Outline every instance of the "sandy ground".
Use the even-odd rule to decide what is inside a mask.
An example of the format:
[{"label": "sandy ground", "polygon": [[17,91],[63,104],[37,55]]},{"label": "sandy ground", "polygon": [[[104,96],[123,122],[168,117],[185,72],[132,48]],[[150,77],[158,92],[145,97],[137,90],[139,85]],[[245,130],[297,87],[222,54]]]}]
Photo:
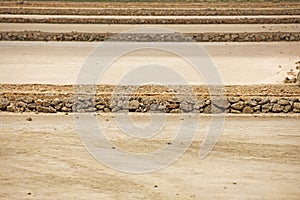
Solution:
[{"label": "sandy ground", "polygon": [[97,16],[71,15],[28,15],[8,14],[0,14],[0,18],[19,18],[32,19],[30,18],[37,19],[41,19],[48,18],[46,19],[57,18],[70,18],[74,19],[75,18],[88,19],[92,18],[103,19],[231,19],[250,18],[248,19],[255,18],[270,18],[274,19],[289,18],[300,18],[300,16],[298,15],[271,15],[267,16],[263,15],[237,16],[111,16],[107,15],[103,16]]},{"label": "sandy ground", "polygon": [[[95,43],[79,42],[75,43],[69,42],[0,42],[0,51],[2,52],[0,56],[0,83],[4,83],[19,84],[23,83],[58,84],[74,84],[80,68],[84,62],[91,50],[101,43]],[[300,60],[300,42],[290,42],[254,43],[199,43],[208,53],[219,72],[224,84],[229,85],[241,84],[244,85],[251,84],[282,83],[287,71],[295,68],[295,62]],[[155,50],[141,50],[123,56],[112,63],[99,82],[101,84],[117,83],[124,75],[139,66],[151,63],[169,66],[184,77],[188,83],[199,84],[204,84],[203,78],[193,69],[191,65],[177,56],[163,51]]]},{"label": "sandy ground", "polygon": [[[170,31],[185,33],[197,33],[216,32],[220,33],[251,32],[299,32],[300,28],[300,24],[234,24],[236,25],[228,24],[217,24],[206,25],[202,24],[194,25],[131,25],[117,24],[113,25],[99,24],[47,24],[9,23],[0,23],[0,31],[31,31],[54,32],[70,32],[75,31],[79,32],[100,33],[104,33],[108,32],[115,33],[127,31],[134,29],[152,28],[167,29]],[[160,32],[164,32],[163,30]]]},{"label": "sandy ground", "polygon": [[31,5],[26,4],[20,5],[15,4],[11,5],[5,4],[8,2],[0,2],[1,8],[11,8],[34,9],[54,9],[58,10],[60,9],[64,10],[75,9],[79,9],[86,10],[95,9],[100,10],[109,8],[110,9],[116,9],[120,10],[131,9],[144,9],[159,10],[163,9],[168,10],[180,10],[184,9],[197,10],[205,10],[213,8],[220,10],[236,9],[241,10],[284,10],[288,8],[297,9],[300,5],[300,4],[296,2],[290,3],[284,2],[286,3],[276,4],[274,2],[270,2],[263,4],[258,2],[245,4],[232,4],[228,5],[228,3],[215,4],[202,2],[196,5],[190,2],[185,4],[172,4],[169,2],[163,5],[159,5],[159,3],[152,2],[140,2],[135,5],[128,3],[129,2],[123,3],[111,2],[107,4],[107,2],[99,2],[93,5],[91,2],[86,2],[87,4],[81,2],[75,6],[67,2],[50,5],[44,1],[43,4],[45,5],[37,5],[39,4]]},{"label": "sandy ground", "polygon": [[237,2],[239,3],[233,2],[216,1],[212,2],[200,2],[196,3],[190,2],[186,3],[182,2],[124,2],[126,3],[118,2],[74,2],[42,1],[31,1],[29,4],[28,2],[22,5],[18,5],[15,1],[2,1],[0,4],[1,6],[18,7],[33,7],[48,8],[52,7],[59,8],[93,8],[137,8],[170,8],[174,9],[179,8],[215,8],[222,9],[237,8],[241,9],[245,8],[258,9],[264,8],[275,9],[296,8],[300,5],[297,1],[289,2],[280,2],[276,1],[270,2]]},{"label": "sandy ground", "polygon": [[[181,158],[171,165],[159,171],[143,174],[133,174],[116,171],[95,160],[86,150],[77,135],[73,116],[37,114],[8,114],[0,113],[0,199],[7,199],[165,199],[298,199],[300,194],[300,160],[299,115],[289,116],[258,117],[250,116],[231,116],[227,117],[222,133],[213,151],[205,159],[200,160],[198,156],[200,147],[209,125],[210,117],[205,116],[199,117],[199,129],[192,145]],[[123,150],[137,152],[151,151],[155,148],[161,148],[169,141],[180,120],[180,116],[175,115],[169,116],[164,128],[156,137],[148,140],[127,139],[114,122],[113,115],[101,115],[97,117],[105,133],[115,147]],[[140,116],[134,115],[135,123],[145,124],[147,120]],[[26,121],[26,117],[32,117],[32,121]]]}]

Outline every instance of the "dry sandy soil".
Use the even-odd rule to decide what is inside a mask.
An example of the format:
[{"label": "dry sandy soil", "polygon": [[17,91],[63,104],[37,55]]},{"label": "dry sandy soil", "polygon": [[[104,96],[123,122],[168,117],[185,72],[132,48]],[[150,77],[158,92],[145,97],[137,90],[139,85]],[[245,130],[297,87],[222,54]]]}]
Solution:
[{"label": "dry sandy soil", "polygon": [[[266,117],[262,116],[227,117],[222,133],[213,151],[203,160],[199,160],[199,150],[205,134],[209,126],[210,117],[200,117],[199,129],[193,143],[183,156],[173,164],[159,171],[143,174],[133,174],[116,171],[95,160],[87,151],[80,140],[75,127],[74,116],[70,115],[22,114],[14,114],[0,113],[0,160],[0,199],[7,199],[165,199],[299,199],[300,161],[299,115]],[[180,121],[181,115],[169,116],[162,133],[149,140],[128,139],[116,125],[112,115],[99,115],[98,119],[102,128],[115,147],[124,150],[134,152],[147,152],[163,146],[171,139]],[[142,126],[148,121],[140,115],[132,115],[134,121]],[[32,117],[32,121],[25,121],[27,117]]]},{"label": "dry sandy soil", "polygon": [[[85,147],[79,136],[75,121],[84,116],[57,114],[8,113],[0,112],[0,199],[176,199],[300,199],[300,145],[299,124],[300,114],[284,115],[227,115],[220,137],[212,152],[204,159],[199,159],[199,153],[210,125],[211,115],[201,116],[194,119],[199,121],[199,127],[192,144],[181,158],[165,168],[150,173],[134,174],[117,171],[94,158]],[[100,43],[70,42],[0,42],[0,66],[0,84],[14,84],[12,85],[0,85],[0,92],[14,94],[31,91],[42,93],[48,88],[61,92],[70,90],[70,84],[74,84],[80,68],[91,51]],[[295,62],[300,60],[300,42],[254,42],[250,43],[200,43],[208,53],[217,68],[225,85],[246,85],[242,87],[233,86],[227,88],[229,93],[236,95],[243,93],[266,95],[299,95],[299,87],[278,85],[260,85],[254,88],[253,84],[275,84],[282,83],[287,71],[295,67]],[[184,9],[227,9],[282,10],[286,8],[296,9],[300,7],[299,2],[289,3],[207,3],[184,4],[172,3],[129,3],[125,4],[113,3],[84,3],[34,2],[18,6],[14,1],[6,2],[0,1],[0,7],[14,9],[22,7],[43,9],[52,8],[59,10],[75,9],[119,8]],[[174,134],[185,119],[179,114],[167,115],[167,121],[161,131],[151,139],[141,139],[130,137],[115,124],[116,118],[113,114],[98,114],[97,119],[106,136],[111,142],[110,150],[114,148],[129,152],[150,152],[168,145],[176,147],[172,141]],[[125,74],[136,67],[151,62],[168,66],[177,71],[191,84],[204,84],[203,79],[183,60],[167,52],[149,50],[130,53],[120,58],[113,63],[99,82],[103,84],[114,84]],[[0,24],[0,30],[27,30],[32,29],[44,31],[86,31],[90,32],[123,31],[137,26],[82,25],[28,24]],[[217,25],[185,26],[177,25],[160,27],[173,28],[177,31],[214,31],[218,32],[227,31],[235,32],[254,31],[299,31],[299,26],[294,24],[284,25],[272,25]],[[149,118],[142,114],[129,114],[133,121],[140,126],[149,125]],[[50,85],[13,85],[26,83],[57,84],[61,87]],[[125,160],[121,165],[128,165]],[[112,160],[116,163],[121,160]],[[46,16],[33,16],[42,18]]]},{"label": "dry sandy soil", "polygon": [[[82,42],[78,43],[66,42],[0,42],[0,51],[5,53],[0,55],[0,66],[1,70],[0,79],[0,83],[13,84],[31,83],[48,84],[74,84],[80,68],[84,62],[91,50],[102,43],[90,43]],[[299,61],[300,49],[299,42],[266,42],[253,43],[201,43],[201,46],[207,51],[218,70],[225,85],[232,85],[263,84],[272,83],[270,84],[282,83],[287,71],[291,69],[295,69],[295,62]],[[109,68],[99,82],[103,84],[113,84],[120,80],[121,77],[138,66],[154,63],[170,67],[185,77],[187,82],[192,84],[199,83],[204,83],[203,78],[187,63],[180,58],[172,54],[157,50],[142,50],[137,52],[133,52],[116,60]]]},{"label": "dry sandy soil", "polygon": [[223,2],[217,1],[209,3],[208,2],[192,3],[191,2],[185,3],[180,2],[176,3],[168,2],[130,2],[126,3],[112,2],[104,2],[98,3],[92,2],[82,3],[84,2],[78,3],[74,2],[40,1],[35,1],[21,5],[16,4],[16,1],[12,0],[0,2],[0,6],[23,7],[55,7],[82,8],[86,7],[87,8],[163,8],[194,8],[238,8],[258,8],[256,9],[264,8],[268,8],[272,9],[275,8],[279,9],[290,8],[295,8],[300,7],[300,4],[297,2],[280,2],[276,1],[272,2],[263,2],[265,1],[257,2],[238,2],[240,3],[232,2]]},{"label": "dry sandy soil", "polygon": [[[286,32],[299,32],[300,28],[299,24],[233,24],[214,24],[206,25],[208,24],[186,25],[181,24],[175,25],[174,24],[168,25],[142,25],[116,24],[112,25],[104,24],[38,24],[30,23],[32,24],[22,23],[0,23],[0,31],[31,31],[54,32],[70,32],[74,31],[78,32],[99,33],[104,33],[108,32],[112,33],[116,33],[133,30],[134,29],[141,29],[140,33],[145,29],[153,28],[154,29],[161,29],[162,33],[166,28],[168,33],[171,31],[183,33],[202,33],[213,32],[224,33],[247,32],[279,32],[277,31]],[[134,31],[138,32],[139,30]]]}]

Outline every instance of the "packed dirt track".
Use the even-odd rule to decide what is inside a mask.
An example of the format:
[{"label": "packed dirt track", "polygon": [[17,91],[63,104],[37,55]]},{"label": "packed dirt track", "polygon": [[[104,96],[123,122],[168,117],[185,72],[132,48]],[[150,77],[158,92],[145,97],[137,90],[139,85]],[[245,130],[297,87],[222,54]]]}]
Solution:
[{"label": "packed dirt track", "polygon": [[[246,199],[298,199],[299,195],[300,154],[299,139],[299,116],[289,117],[274,116],[270,117],[227,117],[222,133],[212,152],[204,159],[199,159],[199,152],[209,126],[210,117],[200,117],[198,130],[194,141],[183,156],[171,165],[159,171],[143,174],[130,174],[116,171],[93,158],[84,147],[78,135],[74,120],[75,116],[35,114],[4,114],[0,113],[0,124],[1,132],[0,137],[1,147],[0,156],[1,160],[0,167],[1,184],[0,191],[0,199],[143,199],[229,199],[233,198]],[[174,134],[174,129],[180,121],[180,115],[168,116],[164,131],[151,140],[129,140],[115,124],[113,115],[98,115],[97,118],[108,137],[114,148],[129,152],[149,152],[167,145],[174,145],[170,141]],[[132,116],[136,123],[144,124],[148,121],[141,115]],[[30,117],[33,121],[26,121]]]}]

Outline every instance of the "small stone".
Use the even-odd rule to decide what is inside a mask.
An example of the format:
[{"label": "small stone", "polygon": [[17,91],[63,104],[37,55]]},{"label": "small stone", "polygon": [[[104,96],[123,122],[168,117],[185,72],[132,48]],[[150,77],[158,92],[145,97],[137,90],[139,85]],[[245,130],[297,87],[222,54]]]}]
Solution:
[{"label": "small stone", "polygon": [[104,108],[104,112],[108,113],[109,111],[110,113],[110,109],[108,108]]},{"label": "small stone", "polygon": [[263,99],[260,97],[255,97],[251,100],[257,101],[255,102],[259,102]]},{"label": "small stone", "polygon": [[239,110],[231,109],[231,113],[236,114],[240,114],[242,112]]},{"label": "small stone", "polygon": [[33,102],[33,98],[29,96],[24,96],[26,97],[22,98],[23,101],[28,104]]},{"label": "small stone", "polygon": [[220,110],[225,110],[229,103],[226,99],[219,98],[217,99],[213,99],[211,103],[212,103],[214,107],[218,108]]},{"label": "small stone", "polygon": [[65,107],[70,108],[72,107],[73,103],[72,99],[65,98],[65,100],[64,98],[62,102]]},{"label": "small stone", "polygon": [[212,104],[211,103],[211,100],[206,100],[205,104],[208,105]]},{"label": "small stone", "polygon": [[0,110],[5,110],[9,104],[9,103],[8,99],[4,98],[0,98]]},{"label": "small stone", "polygon": [[272,112],[278,113],[282,111],[283,110],[282,106],[278,104],[274,104],[272,108]]},{"label": "small stone", "polygon": [[138,100],[133,100],[129,102],[129,108],[130,110],[134,110],[138,109],[140,104]]},{"label": "small stone", "polygon": [[258,105],[254,107],[253,110],[256,111],[260,111],[261,107],[261,105]]},{"label": "small stone", "polygon": [[15,112],[16,110],[15,106],[14,105],[11,105],[7,106],[6,110],[9,112]]},{"label": "small stone", "polygon": [[166,108],[166,106],[162,104],[160,104],[157,106],[157,110],[165,110]]},{"label": "small stone", "polygon": [[57,105],[62,101],[58,98],[56,98],[52,101],[52,105],[56,106]]},{"label": "small stone", "polygon": [[286,113],[291,111],[292,110],[292,106],[290,105],[286,105],[285,107],[284,105],[283,112],[285,112]]},{"label": "small stone", "polygon": [[182,102],[180,105],[180,107],[183,111],[188,112],[192,111],[193,109],[192,105],[187,103],[188,102]]},{"label": "small stone", "polygon": [[227,99],[229,100],[228,101],[231,103],[235,103],[241,100],[240,99],[239,97],[231,97]]},{"label": "small stone", "polygon": [[256,101],[252,99],[250,100],[245,101],[245,104],[250,106],[253,107],[257,106],[258,105],[257,101]]},{"label": "small stone", "polygon": [[70,112],[71,110],[71,109],[64,106],[61,108],[62,113],[63,112]]},{"label": "small stone", "polygon": [[242,110],[244,107],[244,103],[241,101],[238,102],[233,104],[232,103],[231,108],[232,108],[236,110]]},{"label": "small stone", "polygon": [[244,107],[242,112],[246,114],[250,114],[254,113],[254,111],[252,107],[248,106],[247,106],[245,107]]},{"label": "small stone", "polygon": [[32,119],[33,118],[29,117],[25,119],[28,121],[32,121]]},{"label": "small stone", "polygon": [[111,108],[113,108],[117,106],[117,102],[114,100],[112,100],[109,106]]},{"label": "small stone", "polygon": [[27,107],[32,110],[36,108],[36,107],[35,103],[30,103],[26,105],[28,106]]},{"label": "small stone", "polygon": [[[208,105],[210,106],[206,106],[203,110],[203,113],[207,114],[211,114],[211,105]],[[201,110],[200,111],[201,113]]]},{"label": "small stone", "polygon": [[62,103],[60,103],[56,105],[54,107],[58,112],[62,107]]},{"label": "small stone", "polygon": [[103,110],[105,107],[105,105],[98,105],[96,106],[97,110]]},{"label": "small stone", "polygon": [[111,112],[117,112],[121,109],[119,107],[116,107],[112,108]]},{"label": "small stone", "polygon": [[272,103],[277,103],[277,99],[275,98],[273,98],[269,101]]},{"label": "small stone", "polygon": [[282,106],[289,105],[289,100],[285,99],[280,99],[278,102],[279,105],[284,105]]},{"label": "small stone", "polygon": [[294,108],[293,111],[295,113],[300,113],[300,109]]},{"label": "small stone", "polygon": [[293,108],[296,109],[300,109],[300,102],[294,102],[293,104]]},{"label": "small stone", "polygon": [[265,113],[269,112],[272,108],[272,105],[269,103],[262,105],[262,112]]},{"label": "small stone", "polygon": [[266,104],[270,102],[270,99],[266,98],[264,99],[263,99],[260,101],[259,102],[260,105]]},{"label": "small stone", "polygon": [[181,109],[173,109],[169,112],[172,113],[181,113],[182,112]]},{"label": "small stone", "polygon": [[19,108],[26,108],[27,106],[27,104],[21,101],[17,101],[19,102],[16,102],[15,106]]},{"label": "small stone", "polygon": [[155,111],[157,108],[157,104],[155,103],[153,104],[151,104],[150,107],[150,111]]},{"label": "small stone", "polygon": [[[170,102],[168,103],[175,104],[179,104],[180,102],[180,100],[179,99],[174,97],[175,98],[172,98],[168,100]],[[151,101],[151,103],[152,103],[152,102]]]},{"label": "small stone", "polygon": [[52,113],[56,113],[57,112],[56,109],[51,106],[49,106],[49,112]]},{"label": "small stone", "polygon": [[200,106],[198,107],[201,108],[202,108],[206,106],[206,102],[203,100],[199,100],[196,105]]},{"label": "small stone", "polygon": [[41,106],[43,102],[41,99],[37,99],[35,102],[36,106]]},{"label": "small stone", "polygon": [[[124,105],[123,105],[123,101],[122,100],[117,101],[117,105],[116,105],[118,108],[123,108],[124,107],[124,108],[129,106],[127,106],[128,105],[128,102],[124,101]],[[126,105],[127,104],[127,105]]]},{"label": "small stone", "polygon": [[179,108],[180,104],[174,103],[171,104],[166,107],[170,109],[175,109]]},{"label": "small stone", "polygon": [[37,108],[38,113],[39,112],[48,113],[49,112],[49,108],[47,107],[40,106],[38,107]]}]

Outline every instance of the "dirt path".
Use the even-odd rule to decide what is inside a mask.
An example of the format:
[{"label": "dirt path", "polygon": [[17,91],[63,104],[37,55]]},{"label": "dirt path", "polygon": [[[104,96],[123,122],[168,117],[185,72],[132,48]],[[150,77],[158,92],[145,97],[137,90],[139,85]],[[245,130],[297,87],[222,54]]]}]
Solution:
[{"label": "dirt path", "polygon": [[[262,199],[298,199],[299,195],[300,154],[299,125],[299,116],[278,117],[246,117],[227,117],[222,134],[212,153],[203,160],[199,159],[198,155],[205,133],[208,129],[210,117],[200,117],[200,128],[193,144],[184,155],[172,165],[160,171],[137,175],[118,172],[111,169],[96,161],[84,148],[76,132],[73,116],[58,115],[0,114],[0,121],[0,199],[7,199],[125,199]],[[150,151],[165,145],[172,135],[180,120],[180,116],[172,115],[165,127],[164,131],[155,138],[147,141],[134,140],[128,140],[116,126],[111,115],[100,115],[98,117],[103,129],[116,147],[129,151]],[[145,123],[144,117],[139,116],[137,123]],[[33,117],[31,122],[24,120],[29,117]]]}]

